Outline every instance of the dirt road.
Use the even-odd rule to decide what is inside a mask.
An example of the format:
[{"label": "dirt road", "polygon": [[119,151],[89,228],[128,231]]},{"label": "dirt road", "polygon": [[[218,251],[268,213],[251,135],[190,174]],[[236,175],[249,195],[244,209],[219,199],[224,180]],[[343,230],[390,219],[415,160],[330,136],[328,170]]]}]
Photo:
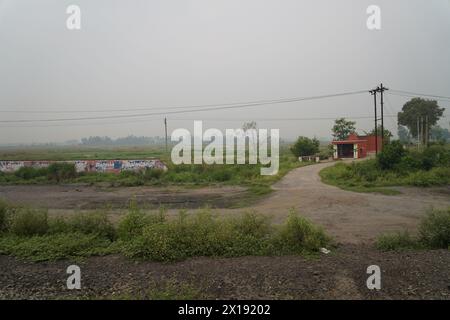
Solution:
[{"label": "dirt road", "polygon": [[284,218],[290,208],[294,208],[302,215],[321,225],[340,242],[349,243],[369,242],[375,238],[381,233],[407,228],[414,232],[420,219],[430,207],[445,208],[450,206],[450,187],[444,188],[423,189],[415,188],[395,188],[403,194],[392,196],[370,193],[359,193],[342,190],[336,187],[324,184],[320,181],[319,172],[324,168],[333,164],[326,163],[299,168],[292,171],[272,187],[276,190],[271,196],[257,204],[254,208],[259,212],[273,215],[277,219]]},{"label": "dirt road", "polygon": [[[14,203],[19,203],[50,208],[57,212],[68,212],[75,209],[91,209],[105,207],[109,205],[118,208],[125,208],[130,198],[135,197],[141,206],[154,207],[162,204],[176,207],[195,208],[211,205],[221,214],[237,214],[247,210],[255,210],[259,213],[271,215],[275,222],[283,222],[291,208],[295,208],[300,214],[323,226],[339,243],[363,243],[370,242],[382,233],[407,228],[414,232],[420,219],[430,207],[443,208],[450,206],[450,187],[429,189],[417,188],[396,188],[403,193],[395,196],[367,193],[358,193],[346,191],[320,182],[319,171],[334,163],[323,163],[299,168],[292,171],[273,186],[274,192],[251,207],[236,209],[225,209],[242,201],[248,195],[244,188],[236,187],[223,187],[188,189],[145,187],[113,188],[67,185],[37,186],[0,186],[0,198],[4,198]],[[170,212],[176,213],[177,209]]]}]

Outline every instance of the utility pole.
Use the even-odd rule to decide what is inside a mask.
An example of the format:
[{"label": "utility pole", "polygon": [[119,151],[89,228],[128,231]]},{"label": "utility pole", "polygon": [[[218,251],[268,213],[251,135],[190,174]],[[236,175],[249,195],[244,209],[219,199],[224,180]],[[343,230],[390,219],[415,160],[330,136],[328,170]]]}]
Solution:
[{"label": "utility pole", "polygon": [[374,116],[375,116],[374,120],[375,128],[374,126],[375,138],[375,144],[376,154],[378,154],[378,130],[377,125],[378,121],[377,116],[377,100],[376,96],[377,92],[376,90],[371,90],[370,92],[374,97]]},{"label": "utility pole", "polygon": [[387,88],[385,88],[381,82],[380,88],[379,86],[379,91],[381,94],[381,102],[380,100],[381,108],[381,130],[382,148],[384,144],[384,96],[383,92],[389,89]]},{"label": "utility pole", "polygon": [[165,132],[165,150],[167,154],[168,151],[168,141],[167,126],[167,118],[164,118]]},{"label": "utility pole", "polygon": [[418,116],[417,121],[417,146],[419,152],[420,149],[420,120],[418,119],[420,119]]},{"label": "utility pole", "polygon": [[[384,144],[384,91],[390,90],[388,88],[384,87],[382,83],[377,88],[370,91],[369,92],[374,95],[375,109],[375,125],[376,145],[376,149],[378,152],[378,131],[377,126],[378,120],[381,120],[381,150]],[[380,100],[381,108],[381,119],[377,119],[376,100],[376,93],[378,93],[378,91],[381,95],[381,102]]]}]

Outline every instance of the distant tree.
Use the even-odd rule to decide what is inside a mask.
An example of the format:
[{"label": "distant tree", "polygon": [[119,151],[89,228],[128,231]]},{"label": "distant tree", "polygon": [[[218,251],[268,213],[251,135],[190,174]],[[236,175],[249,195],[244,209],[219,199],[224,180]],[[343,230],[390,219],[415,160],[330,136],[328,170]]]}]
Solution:
[{"label": "distant tree", "polygon": [[293,154],[297,157],[304,156],[311,156],[318,153],[319,152],[319,148],[320,142],[315,138],[311,139],[306,137],[299,137],[295,143],[290,149]]},{"label": "distant tree", "polygon": [[[243,123],[242,130],[246,131],[251,130],[257,130],[257,123],[254,121]],[[253,147],[256,150],[258,142],[258,137],[256,131],[253,131],[252,134],[253,143]]]},{"label": "distant tree", "polygon": [[257,123],[254,121],[250,121],[252,122],[247,122],[243,124],[242,129],[245,131],[251,129],[257,129]]},{"label": "distant tree", "polygon": [[434,126],[433,128],[432,126],[430,133],[432,141],[433,140],[439,142],[450,142],[450,132],[448,129],[440,127],[441,126]]},{"label": "distant tree", "polygon": [[332,129],[334,139],[337,140],[344,140],[348,138],[350,134],[355,132],[356,130],[355,126],[356,122],[346,120],[345,118],[335,119],[335,123]]},{"label": "distant tree", "polygon": [[[390,138],[394,137],[393,136],[392,132],[387,129],[384,128],[384,132],[383,136],[387,142]],[[381,134],[381,125],[378,125],[377,128],[377,133],[379,137]],[[375,135],[375,129],[373,129],[369,132],[366,132],[367,135]]]},{"label": "distant tree", "polygon": [[404,126],[399,125],[398,128],[397,134],[399,138],[399,141],[404,144],[408,144],[411,143],[411,137],[410,133],[406,127]]},{"label": "distant tree", "polygon": [[[398,113],[398,124],[401,125],[406,126],[413,137],[416,138],[418,137],[418,132],[417,123],[419,118],[424,119],[423,125],[425,126],[425,132],[430,132],[430,128],[435,125],[442,116],[445,109],[439,107],[436,100],[430,100],[419,98],[413,98],[404,105],[401,112]],[[424,134],[422,138],[422,143],[426,143],[426,138]]]}]

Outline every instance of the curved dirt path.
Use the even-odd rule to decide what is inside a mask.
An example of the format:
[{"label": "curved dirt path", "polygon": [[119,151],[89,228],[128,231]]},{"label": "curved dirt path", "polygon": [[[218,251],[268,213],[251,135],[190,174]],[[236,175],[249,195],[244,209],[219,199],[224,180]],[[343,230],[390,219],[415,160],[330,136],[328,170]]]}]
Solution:
[{"label": "curved dirt path", "polygon": [[281,221],[287,216],[289,209],[294,208],[302,215],[323,226],[327,232],[343,243],[359,243],[372,241],[382,233],[406,229],[414,233],[421,217],[431,208],[445,208],[450,206],[450,188],[433,189],[405,188],[396,188],[403,193],[399,195],[390,196],[373,193],[359,193],[347,191],[322,183],[319,174],[322,169],[335,163],[325,163],[298,168],[292,171],[272,187],[276,190],[272,195],[251,208],[259,212],[272,215],[276,221]]}]

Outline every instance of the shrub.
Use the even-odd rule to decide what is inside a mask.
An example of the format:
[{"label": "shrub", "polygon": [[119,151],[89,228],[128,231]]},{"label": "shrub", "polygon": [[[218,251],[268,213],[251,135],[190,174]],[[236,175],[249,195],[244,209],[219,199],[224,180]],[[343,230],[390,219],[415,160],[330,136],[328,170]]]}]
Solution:
[{"label": "shrub", "polygon": [[160,180],[163,175],[164,175],[165,171],[161,169],[147,168],[144,173],[145,178],[149,180]]},{"label": "shrub", "polygon": [[10,231],[14,234],[20,236],[25,236],[27,237],[37,235],[41,235],[45,234],[48,230],[48,216],[46,211],[40,210],[34,210],[27,208],[22,208],[17,210],[12,214],[11,219],[11,226]]},{"label": "shrub", "polygon": [[38,169],[31,167],[22,167],[15,171],[14,174],[15,176],[20,178],[24,180],[29,180],[34,179],[38,177],[42,177],[47,175],[47,170],[46,168],[42,168]]},{"label": "shrub", "polygon": [[379,237],[376,244],[377,248],[381,250],[387,251],[398,250],[411,249],[415,249],[419,247],[417,240],[410,235],[407,231],[399,232],[391,234],[386,234]]},{"label": "shrub", "polygon": [[60,163],[54,163],[50,164],[47,170],[48,174],[48,179],[51,180],[58,182],[65,180],[68,180],[76,178],[76,169],[74,164],[62,162]]},{"label": "shrub", "polygon": [[136,237],[142,236],[144,228],[150,224],[161,223],[165,221],[165,208],[160,208],[158,215],[154,215],[146,214],[140,211],[136,206],[135,202],[131,202],[129,212],[120,220],[118,227],[118,236],[120,240],[128,241]]},{"label": "shrub", "polygon": [[398,164],[399,164],[402,159],[406,154],[406,151],[400,141],[394,141],[388,144],[383,147],[383,151],[378,154],[377,159],[379,167],[384,170],[388,170],[394,168]]},{"label": "shrub", "polygon": [[88,212],[86,213],[79,213],[72,217],[68,222],[70,227],[73,232],[79,232],[85,234],[92,234],[112,240],[116,237],[116,233],[114,227],[108,219],[106,212]]},{"label": "shrub", "polygon": [[312,224],[311,222],[304,218],[296,215],[292,210],[285,225],[281,227],[279,234],[275,242],[276,249],[283,254],[296,254],[311,251],[319,251],[320,247],[324,247],[331,242],[322,229]]},{"label": "shrub", "polygon": [[449,248],[450,244],[450,207],[446,210],[434,210],[429,213],[422,221],[419,228],[419,241],[427,247],[437,249],[441,248],[445,249]]},{"label": "shrub", "polygon": [[189,257],[200,256],[225,256],[230,257],[250,255],[283,254],[301,254],[319,250],[319,248],[329,243],[329,239],[320,228],[315,227],[309,222],[299,217],[291,216],[284,227],[278,228],[272,228],[267,217],[263,217],[253,213],[248,213],[238,217],[217,219],[207,210],[203,210],[194,215],[189,216],[181,210],[178,219],[146,225],[143,229],[142,234],[124,242],[122,248],[124,254],[132,258],[145,259],[157,261],[169,261],[185,259]]},{"label": "shrub", "polygon": [[419,228],[419,235],[415,237],[410,236],[408,232],[401,232],[393,234],[382,235],[377,240],[377,247],[382,250],[392,250],[415,249],[450,249],[450,207],[446,210],[431,210],[421,221]]},{"label": "shrub", "polygon": [[3,201],[0,200],[0,234],[8,229],[8,215],[9,207],[7,203]]},{"label": "shrub", "polygon": [[319,152],[319,147],[320,143],[319,142],[316,138],[312,139],[310,139],[306,137],[299,137],[295,143],[290,149],[293,154],[297,157],[304,156],[311,156]]},{"label": "shrub", "polygon": [[429,170],[434,167],[439,166],[448,166],[450,163],[450,149],[446,148],[443,146],[434,145],[436,146],[431,146],[427,148],[422,152],[421,157],[421,169],[425,170]]}]

